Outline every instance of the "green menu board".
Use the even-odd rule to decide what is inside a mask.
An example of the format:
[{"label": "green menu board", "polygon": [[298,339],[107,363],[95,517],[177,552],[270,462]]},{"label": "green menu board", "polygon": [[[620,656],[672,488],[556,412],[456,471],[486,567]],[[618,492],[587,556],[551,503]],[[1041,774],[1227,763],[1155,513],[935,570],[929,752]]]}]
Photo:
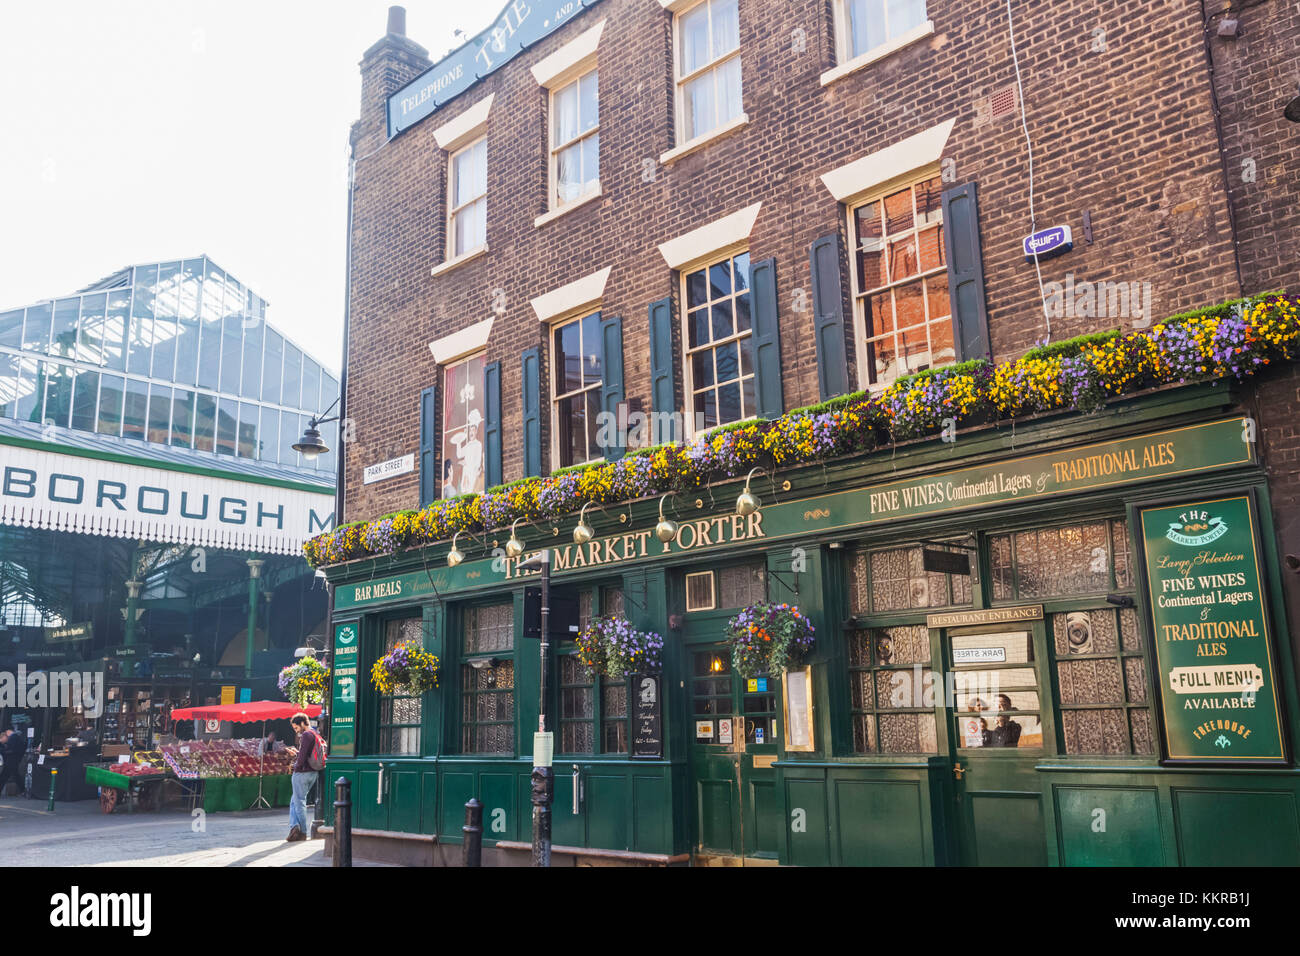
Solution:
[{"label": "green menu board", "polygon": [[330,754],[338,756],[355,756],[355,716],[357,695],[358,637],[359,623],[336,624],[334,645],[332,698],[330,729]]},{"label": "green menu board", "polygon": [[1156,655],[1156,682],[1162,706],[1166,753],[1168,760],[1204,763],[1283,763],[1286,758],[1268,609],[1263,591],[1263,576],[1253,500],[1245,495],[1138,508]]}]

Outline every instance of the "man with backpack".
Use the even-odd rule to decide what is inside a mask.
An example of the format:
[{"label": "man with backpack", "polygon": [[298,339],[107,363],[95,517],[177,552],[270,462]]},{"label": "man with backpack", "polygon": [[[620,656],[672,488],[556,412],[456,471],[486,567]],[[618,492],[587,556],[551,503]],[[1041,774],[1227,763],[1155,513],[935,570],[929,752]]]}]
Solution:
[{"label": "man with backpack", "polygon": [[325,746],[318,733],[311,728],[307,714],[299,712],[291,718],[291,726],[299,734],[298,749],[291,778],[292,786],[292,796],[290,804],[291,829],[286,842],[304,841],[309,829],[306,810],[306,799],[313,783],[317,781],[320,771],[325,767],[326,753]]}]

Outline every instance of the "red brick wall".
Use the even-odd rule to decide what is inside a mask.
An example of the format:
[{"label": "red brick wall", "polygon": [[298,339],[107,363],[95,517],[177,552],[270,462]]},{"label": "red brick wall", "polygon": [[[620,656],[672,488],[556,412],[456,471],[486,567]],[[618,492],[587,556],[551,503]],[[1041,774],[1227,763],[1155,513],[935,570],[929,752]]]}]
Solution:
[{"label": "red brick wall", "polygon": [[[826,0],[740,0],[743,88],[749,125],[645,179],[642,165],[673,146],[670,18],[655,0],[604,0],[411,129],[386,144],[383,95],[418,71],[416,57],[372,50],[363,65],[362,112],[354,140],[357,159],[348,390],[357,439],[347,449],[348,521],[418,504],[416,475],[362,486],[361,467],[418,448],[418,394],[438,372],[426,343],[491,315],[494,289],[503,290],[507,307],[493,328],[487,359],[502,362],[504,478],[521,477],[520,352],[544,340],[528,300],[605,266],[612,266],[602,310],[623,316],[626,393],[650,410],[647,305],[676,291],[657,244],[758,201],[763,205],[749,242],[753,257],[777,259],[786,408],[818,400],[811,312],[792,309],[796,289],[810,290],[808,249],[817,237],[845,228],[844,213],[821,183],[821,174],[949,119],[957,120],[944,155],[955,163],[955,183],[978,182],[991,337],[996,359],[1012,358],[1046,335],[1035,275],[1019,249],[1029,224],[1026,152],[1018,113],[993,121],[986,97],[1014,81],[1004,5],[929,0],[935,35],[823,88],[818,76],[833,64],[832,22]],[[1238,294],[1227,198],[1213,115],[1199,4],[1154,0],[1122,14],[1083,0],[1056,0],[1016,6],[1016,32],[1034,160],[1038,226],[1067,223],[1075,230],[1075,252],[1043,264],[1043,281],[1079,279],[1151,282],[1157,317]],[[607,20],[600,43],[601,198],[541,227],[532,221],[546,210],[546,97],[528,67],[603,18]],[[444,258],[445,160],[432,131],[490,93],[496,94],[488,126],[488,254],[434,279],[428,272]],[[1295,258],[1252,248],[1248,269],[1251,283],[1294,285]],[[1294,71],[1294,12],[1277,20],[1271,65],[1280,98],[1283,74]],[[1238,222],[1253,236],[1281,213],[1295,230],[1295,207],[1259,206],[1234,192]],[[1221,98],[1241,115],[1226,118],[1230,134],[1249,139],[1255,103],[1274,94],[1245,92]],[[1262,170],[1282,164],[1294,198],[1296,135],[1282,129]],[[1054,323],[1054,340],[1121,323],[1113,319],[1062,318]],[[1094,242],[1083,240],[1084,211],[1090,212]],[[1225,67],[1221,83],[1247,82]],[[806,50],[796,52],[795,30],[806,34]],[[549,468],[549,435],[544,434],[544,464]]]}]

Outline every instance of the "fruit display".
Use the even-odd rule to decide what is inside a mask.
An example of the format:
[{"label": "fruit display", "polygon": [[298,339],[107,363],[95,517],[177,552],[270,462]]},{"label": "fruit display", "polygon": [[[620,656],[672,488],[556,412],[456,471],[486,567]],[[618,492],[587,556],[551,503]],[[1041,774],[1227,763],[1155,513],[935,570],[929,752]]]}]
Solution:
[{"label": "fruit display", "polygon": [[161,745],[159,752],[166,765],[181,779],[254,777],[289,774],[297,751],[292,748],[268,753],[263,757],[258,754],[260,739],[238,740],[189,741],[182,743]]},{"label": "fruit display", "polygon": [[134,763],[120,763],[111,765],[108,769],[113,773],[131,777],[140,777],[162,775],[164,771],[146,764]]}]

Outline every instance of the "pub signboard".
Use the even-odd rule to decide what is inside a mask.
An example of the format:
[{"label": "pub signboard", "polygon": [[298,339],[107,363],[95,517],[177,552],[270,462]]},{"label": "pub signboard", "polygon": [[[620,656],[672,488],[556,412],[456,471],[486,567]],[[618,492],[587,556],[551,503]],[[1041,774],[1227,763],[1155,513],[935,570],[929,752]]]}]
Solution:
[{"label": "pub signboard", "polygon": [[337,756],[353,756],[355,752],[355,718],[357,694],[358,648],[358,624],[354,622],[336,625],[333,661],[333,679],[330,712],[330,752]]},{"label": "pub signboard", "polygon": [[631,756],[635,758],[662,758],[663,752],[661,705],[661,681],[659,675],[649,674],[638,674],[633,676],[633,713],[632,730],[633,734]]},{"label": "pub signboard", "polygon": [[1169,762],[1255,765],[1287,762],[1281,706],[1254,501],[1246,494],[1137,508],[1156,661],[1155,681],[1161,702],[1166,756]]}]

